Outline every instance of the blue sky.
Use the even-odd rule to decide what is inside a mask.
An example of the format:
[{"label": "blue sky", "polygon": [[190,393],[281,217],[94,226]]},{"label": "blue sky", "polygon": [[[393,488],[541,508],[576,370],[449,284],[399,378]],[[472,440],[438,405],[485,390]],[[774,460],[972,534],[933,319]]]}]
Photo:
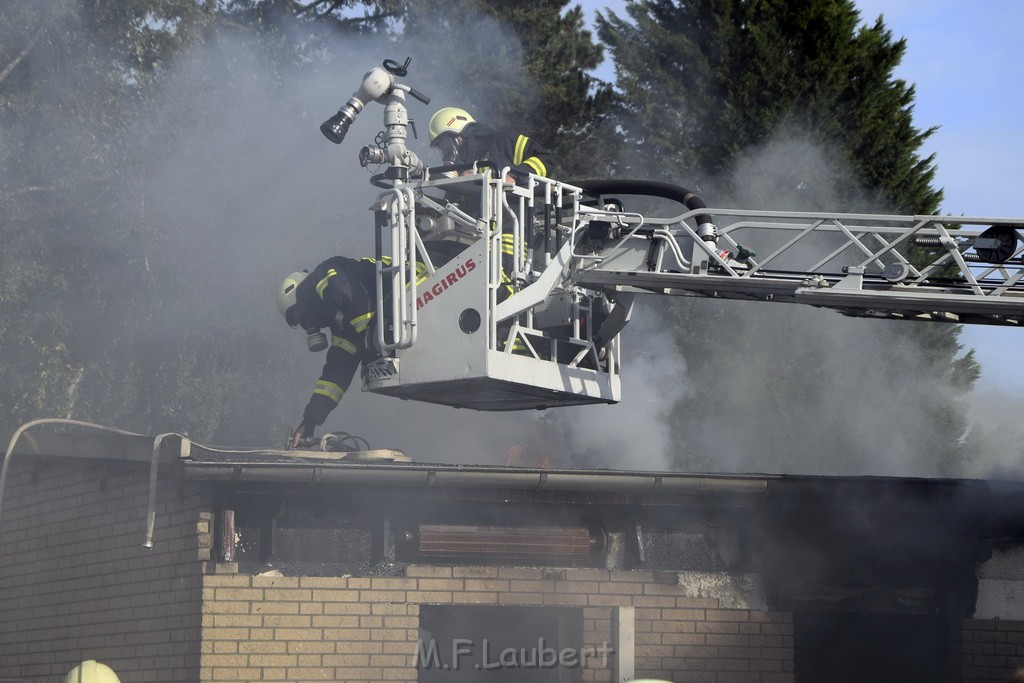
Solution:
[{"label": "blue sky", "polygon": [[[925,146],[925,154],[935,153],[938,167],[936,184],[945,190],[942,213],[989,217],[1024,217],[1024,198],[1022,194],[1024,155],[1024,42],[1018,37],[1024,24],[1024,3],[1019,0],[982,0],[970,3],[959,0],[856,0],[857,7],[868,24],[881,15],[894,36],[907,38],[907,52],[895,75],[916,85],[914,117],[918,128],[940,127]],[[976,350],[983,367],[982,385],[1024,395],[1024,330],[983,326],[966,326],[962,341]],[[587,0],[580,3],[592,19],[595,10],[607,8],[624,17],[625,0]],[[614,72],[607,61],[597,72],[600,77],[611,80]]]}]

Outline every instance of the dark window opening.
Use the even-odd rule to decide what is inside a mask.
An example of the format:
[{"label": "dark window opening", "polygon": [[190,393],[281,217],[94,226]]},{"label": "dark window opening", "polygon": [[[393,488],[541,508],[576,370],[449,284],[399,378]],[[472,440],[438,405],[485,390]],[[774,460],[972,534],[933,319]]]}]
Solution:
[{"label": "dark window opening", "polygon": [[268,514],[256,518],[242,517],[236,527],[235,557],[241,571],[248,573],[257,573],[274,568],[289,576],[340,576],[345,574],[362,575],[371,572],[384,557],[383,540],[386,534],[381,524],[374,528],[368,525],[328,522],[312,525],[288,518],[275,518]]},{"label": "dark window opening", "polygon": [[596,647],[584,648],[582,610],[577,608],[421,605],[420,610],[420,631],[417,646],[418,683],[580,683],[585,662],[596,661],[599,665],[602,655]]},{"label": "dark window opening", "polygon": [[948,661],[948,619],[931,615],[871,613],[796,613],[794,617],[794,659],[796,683],[817,683],[821,681],[832,683],[905,683],[909,681],[933,681],[946,680]]}]

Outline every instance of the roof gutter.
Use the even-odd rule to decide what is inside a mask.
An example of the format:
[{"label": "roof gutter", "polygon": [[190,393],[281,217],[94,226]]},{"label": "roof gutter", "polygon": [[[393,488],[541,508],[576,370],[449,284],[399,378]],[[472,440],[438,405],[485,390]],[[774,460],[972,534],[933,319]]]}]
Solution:
[{"label": "roof gutter", "polygon": [[636,472],[588,472],[528,469],[510,471],[505,468],[481,466],[412,465],[362,465],[358,464],[206,462],[186,459],[183,463],[185,477],[196,480],[234,482],[270,482],[303,484],[382,485],[430,488],[474,487],[545,491],[578,491],[653,494],[715,494],[732,493],[757,494],[767,492],[768,477],[721,477],[700,475]]}]

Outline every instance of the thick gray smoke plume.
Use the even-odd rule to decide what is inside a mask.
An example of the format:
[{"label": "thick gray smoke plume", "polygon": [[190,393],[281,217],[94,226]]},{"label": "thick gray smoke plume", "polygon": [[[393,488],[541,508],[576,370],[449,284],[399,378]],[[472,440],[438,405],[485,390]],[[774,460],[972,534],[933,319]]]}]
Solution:
[{"label": "thick gray smoke plume", "polygon": [[622,402],[611,406],[593,406],[563,410],[565,443],[576,464],[583,466],[600,466],[622,469],[665,470],[674,468],[673,455],[680,445],[673,441],[672,424],[684,418],[677,413],[678,401],[693,390],[682,357],[678,354],[670,331],[661,324],[661,317],[649,306],[639,312],[630,323],[623,337]]},{"label": "thick gray smoke plume", "polygon": [[[684,325],[708,331],[686,335],[682,349],[691,382],[676,419],[676,456],[680,464],[697,469],[818,474],[940,476],[981,474],[993,464],[1021,458],[1019,430],[979,429],[956,419],[979,394],[965,396],[941,351],[942,335],[936,324],[874,321],[796,305],[690,300],[678,302],[676,319]],[[734,188],[732,197],[704,197],[710,205],[754,209],[888,212],[888,207],[871,206],[839,156],[797,131],[784,130],[741,160],[727,185]],[[765,255],[774,247],[758,243],[754,232],[749,246]],[[983,433],[1007,434],[1000,444]]]},{"label": "thick gray smoke plume", "polygon": [[1018,392],[983,386],[972,391],[969,397],[969,416],[971,428],[967,441],[970,456],[965,467],[966,476],[982,478],[1004,478],[1021,479],[1024,475],[1024,426],[1020,419],[1020,408],[1024,403],[1024,390]]},{"label": "thick gray smoke plume", "polygon": [[[309,391],[322,360],[305,351],[303,338],[283,324],[274,304],[276,285],[289,272],[312,267],[328,256],[338,254],[369,255],[372,244],[370,204],[373,197],[366,172],[353,162],[360,144],[341,153],[321,136],[317,126],[346,100],[376,56],[353,45],[324,69],[289,69],[275,74],[250,42],[222,34],[184,57],[173,69],[152,119],[142,122],[135,134],[148,151],[145,222],[155,226],[157,244],[150,257],[165,274],[154,302],[158,312],[147,331],[165,347],[177,341],[216,353],[225,352],[225,373],[192,377],[190,384],[206,400],[214,387],[228,409],[215,434],[202,434],[202,421],[193,426],[195,437],[243,444],[265,439],[270,421],[284,441],[288,424],[299,420],[303,394]],[[352,127],[351,138],[371,142],[378,123],[371,112]],[[166,140],[160,131],[181,121],[194,122],[189,136]]]},{"label": "thick gray smoke plume", "polygon": [[[370,103],[339,148],[324,140],[317,126],[349,98],[366,70],[389,58],[415,57],[406,82],[435,99],[429,108],[409,99],[410,113],[423,133],[434,107],[461,103],[462,85],[451,81],[428,45],[384,46],[343,39],[322,48],[316,65],[286,66],[270,60],[252,38],[223,33],[194,48],[172,65],[147,116],[123,132],[118,144],[146,155],[136,187],[112,188],[109,221],[140,226],[141,245],[127,245],[114,233],[86,238],[73,231],[48,236],[57,252],[86,260],[91,280],[116,282],[122,290],[147,297],[144,317],[119,316],[116,304],[73,331],[78,341],[99,349],[112,338],[135,338],[137,355],[114,367],[83,364],[69,391],[78,395],[154,404],[145,415],[121,411],[87,415],[125,428],[189,430],[195,439],[237,446],[279,446],[298,421],[324,357],[306,351],[302,333],[286,328],[274,306],[275,287],[284,276],[336,254],[360,256],[372,251],[372,202],[377,193],[355,155],[381,128],[382,107]],[[928,365],[925,346],[908,343],[896,323],[845,319],[834,313],[783,305],[687,300],[670,305],[664,297],[649,297],[625,332],[622,404],[541,413],[485,414],[362,394],[355,385],[323,428],[358,433],[376,447],[401,448],[419,461],[539,464],[651,469],[929,475],[946,471],[938,454],[948,449],[948,434],[964,432],[943,422],[958,398],[947,377]],[[832,156],[794,134],[783,134],[741,163],[735,179],[736,197],[704,196],[710,206],[844,209],[853,205],[855,183],[841,175]],[[1011,467],[1013,447],[1021,451],[1019,433],[988,424],[983,431],[1006,457],[995,461]],[[480,21],[475,31],[516,60],[515,40],[492,22]],[[676,352],[672,331],[686,325],[708,344]],[[66,82],[49,94],[55,104],[74,101],[78,83]],[[979,447],[970,471],[981,473],[989,456]],[[499,112],[501,104],[478,99],[465,106]],[[81,292],[83,311],[98,310],[89,292]],[[412,145],[424,159],[431,158],[424,139]],[[184,124],[187,135],[170,138]]]},{"label": "thick gray smoke plume", "polygon": [[[306,352],[303,335],[283,325],[272,301],[281,277],[335,254],[358,256],[372,253],[372,215],[368,209],[378,191],[369,184],[369,172],[359,167],[356,153],[380,131],[383,108],[372,102],[363,110],[340,147],[322,138],[317,126],[350,97],[366,71],[386,57],[402,58],[353,41],[336,43],[325,67],[271,70],[255,44],[231,35],[223,35],[193,50],[174,66],[152,115],[131,134],[149,151],[144,182],[146,224],[154,227],[156,245],[146,266],[172,273],[160,286],[146,334],[162,341],[159,346],[243,343],[238,354],[255,362],[248,371],[190,377],[187,383],[199,397],[223,402],[227,415],[214,433],[204,432],[202,421],[188,426],[194,438],[234,445],[266,445],[268,432],[283,442],[289,428],[297,424],[324,357]],[[625,356],[624,404],[587,411],[489,414],[441,407],[361,393],[356,382],[321,430],[344,430],[366,438],[373,446],[403,449],[418,461],[666,468],[671,447],[668,418],[676,397],[684,390],[681,365],[669,355],[670,336],[641,315],[626,335],[644,339]],[[414,58],[406,82],[434,99],[429,108],[409,98],[408,107],[422,134],[435,107],[459,102],[461,89],[430,55],[430,45],[402,45]],[[480,20],[477,27],[515,58],[518,45],[491,20]],[[180,121],[195,122],[191,136],[169,141],[160,133]],[[501,104],[479,100],[464,105],[485,113],[499,108]],[[424,140],[409,142],[424,160],[433,160]],[[231,341],[208,338],[226,327],[232,331]],[[183,429],[171,421],[161,428]]]},{"label": "thick gray smoke plume", "polygon": [[[61,166],[60,200],[72,207],[66,225],[55,222],[51,206],[41,207],[31,224],[51,254],[37,278],[42,296],[27,303],[37,313],[58,295],[61,306],[80,313],[73,329],[50,333],[73,340],[71,386],[56,386],[62,401],[41,397],[41,407],[134,430],[187,430],[196,440],[240,446],[280,446],[299,419],[324,359],[306,351],[303,335],[285,326],[273,302],[282,277],[337,254],[359,256],[373,253],[373,217],[368,208],[378,193],[357,161],[358,151],[382,129],[383,107],[369,103],[341,146],[330,145],[317,128],[352,95],[366,71],[386,58],[403,59],[405,47],[338,37],[313,50],[304,35],[255,36],[227,28],[160,65],[154,78],[160,85],[116,128],[92,127],[86,117],[60,116],[67,108],[87,101],[103,85],[63,67],[59,60],[86,53],[98,40],[67,4],[67,30],[36,46],[17,74],[58,74],[33,86],[55,120],[41,120],[29,127],[1,131],[7,139],[56,140],[55,146],[37,145],[37,163]],[[513,423],[524,418],[481,419],[475,414],[432,408],[361,395],[357,383],[325,427],[365,435],[376,446],[406,448],[419,459],[465,459],[497,461],[524,430]],[[136,171],[106,185],[89,176],[100,169],[88,155],[121,153]],[[415,60],[407,82],[437,99],[444,76],[425,59]],[[424,131],[432,109],[409,98],[410,113]],[[494,24],[480,23],[494,45],[510,43]],[[308,56],[294,61],[279,46],[291,44]],[[89,195],[92,214],[76,209],[74,198]],[[423,158],[431,156],[425,140],[411,142]]]},{"label": "thick gray smoke plume", "polygon": [[[252,43],[222,34],[213,43],[193,51],[177,68],[164,94],[168,116],[202,121],[194,137],[153,148],[150,220],[175,228],[163,237],[163,258],[174,259],[179,281],[164,297],[159,334],[171,336],[202,327],[204,319],[228,319],[249,337],[262,340],[271,355],[257,360],[245,385],[224,388],[224,399],[249,405],[253,413],[239,416],[215,438],[236,445],[255,442],[264,446],[269,421],[283,444],[288,428],[297,424],[325,356],[306,352],[304,335],[285,326],[274,306],[275,288],[283,276],[337,254],[356,257],[373,254],[373,218],[369,208],[379,191],[369,184],[370,171],[359,167],[357,153],[382,127],[383,106],[369,102],[340,146],[331,145],[319,132],[318,125],[350,97],[366,71],[386,57],[404,58],[349,41],[331,45],[333,56],[325,67],[269,70]],[[362,436],[374,446],[404,449],[418,460],[503,462],[509,448],[530,434],[531,421],[522,415],[489,415],[406,402],[361,393],[357,381],[321,430],[343,430]],[[415,58],[405,82],[437,99],[444,75],[429,63]],[[433,109],[409,98],[408,106],[422,133]],[[155,121],[138,132],[141,140],[159,136],[160,123]],[[424,140],[410,142],[423,159],[434,162]],[[507,41],[509,37],[495,34],[494,41]]]},{"label": "thick gray smoke plume", "polygon": [[[834,312],[784,304],[686,299],[670,303],[650,296],[641,302],[649,311],[665,311],[662,323],[681,331],[681,363],[669,354],[658,359],[662,366],[684,367],[685,392],[672,415],[673,436],[669,453],[675,467],[693,470],[852,475],[945,476],[963,474],[968,459],[981,460],[988,456],[960,445],[968,433],[968,424],[958,422],[958,413],[965,407],[958,377],[937,346],[945,342],[930,324],[845,318]],[[731,177],[706,183],[716,189],[703,197],[710,206],[773,210],[869,211],[886,214],[887,207],[873,206],[836,153],[797,130],[781,130],[773,139],[740,158]],[[775,247],[753,231],[739,240],[764,255]]]}]

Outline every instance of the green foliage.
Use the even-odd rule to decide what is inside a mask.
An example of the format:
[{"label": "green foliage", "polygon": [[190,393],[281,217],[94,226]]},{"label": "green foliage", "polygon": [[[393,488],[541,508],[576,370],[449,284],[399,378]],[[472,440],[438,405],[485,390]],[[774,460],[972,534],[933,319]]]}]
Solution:
[{"label": "green foliage", "polygon": [[[839,149],[835,164],[853,170],[853,180],[866,191],[856,205],[909,213],[932,213],[938,208],[941,192],[930,187],[934,177],[934,159],[917,157],[922,144],[934,130],[918,131],[912,123],[913,87],[891,75],[905,52],[905,40],[894,41],[882,22],[864,26],[850,0],[814,0],[802,3],[785,0],[656,0],[628,3],[629,19],[610,15],[599,20],[599,33],[614,55],[621,92],[621,124],[628,146],[637,146],[675,178],[716,177],[715,191],[720,194],[736,192],[727,179],[739,156],[752,147],[764,144],[781,130],[798,131],[810,142]],[[840,195],[842,188],[830,187],[825,190]]]},{"label": "green foliage", "polygon": [[489,0],[488,9],[503,24],[514,28],[521,41],[526,55],[525,68],[536,89],[531,110],[517,111],[526,98],[511,96],[508,127],[530,131],[555,152],[561,177],[584,176],[591,168],[588,142],[594,142],[595,132],[602,121],[611,102],[611,90],[609,86],[597,83],[587,72],[597,67],[603,59],[603,48],[593,43],[590,32],[583,28],[583,13],[579,6],[567,9],[568,0],[549,0],[520,4]]}]

